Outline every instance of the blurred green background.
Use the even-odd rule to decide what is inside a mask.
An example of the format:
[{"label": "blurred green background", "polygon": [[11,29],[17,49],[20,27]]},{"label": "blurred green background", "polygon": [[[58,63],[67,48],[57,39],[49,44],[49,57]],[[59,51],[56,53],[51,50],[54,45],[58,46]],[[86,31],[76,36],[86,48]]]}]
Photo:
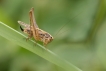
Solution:
[{"label": "blurred green background", "polygon": [[[54,36],[54,40],[49,44],[47,45],[48,49],[49,49],[64,59],[72,63],[84,71],[106,71],[106,23],[106,0],[28,0],[0,0],[0,21],[4,22],[5,23],[11,27],[22,33],[17,22],[19,20],[20,20],[26,23],[29,23],[29,14],[28,14],[31,7],[34,7],[34,10],[37,23],[41,29],[42,29],[48,32],[52,35]],[[17,45],[13,42],[9,41],[6,39],[0,36],[0,71],[64,71],[64,70],[40,57],[21,47]]]}]

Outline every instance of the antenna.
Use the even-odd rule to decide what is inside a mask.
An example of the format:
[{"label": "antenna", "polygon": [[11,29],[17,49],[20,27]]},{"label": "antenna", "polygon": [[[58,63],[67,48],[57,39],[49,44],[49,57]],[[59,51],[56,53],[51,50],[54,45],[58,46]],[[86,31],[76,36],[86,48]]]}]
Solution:
[{"label": "antenna", "polygon": [[83,12],[85,11],[81,11],[80,13],[75,16],[65,24],[60,28],[54,36],[54,38],[57,38],[55,36],[57,36],[62,29],[72,20],[82,13]]}]

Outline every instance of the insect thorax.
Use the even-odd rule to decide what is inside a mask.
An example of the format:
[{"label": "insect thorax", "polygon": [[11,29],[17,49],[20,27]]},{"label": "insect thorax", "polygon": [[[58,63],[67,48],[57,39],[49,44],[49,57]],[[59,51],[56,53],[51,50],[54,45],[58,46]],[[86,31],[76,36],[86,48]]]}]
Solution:
[{"label": "insect thorax", "polygon": [[38,38],[39,36],[39,41],[41,41],[45,44],[47,44],[53,40],[53,37],[48,33],[38,28],[37,27]]}]

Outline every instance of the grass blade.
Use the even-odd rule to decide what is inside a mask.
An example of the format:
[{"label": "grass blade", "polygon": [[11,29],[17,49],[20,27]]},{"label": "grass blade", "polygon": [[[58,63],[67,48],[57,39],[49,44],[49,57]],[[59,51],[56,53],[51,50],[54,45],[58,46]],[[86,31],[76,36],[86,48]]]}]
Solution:
[{"label": "grass blade", "polygon": [[[45,49],[45,47],[35,42],[31,40],[27,42],[24,40],[22,39],[26,37],[25,36],[12,28],[1,22],[0,23],[0,35],[5,38],[9,40],[10,41],[11,41],[20,46],[21,46],[26,49],[34,53],[47,60],[57,65],[58,66],[63,68],[68,71],[83,71],[81,70],[72,64],[61,58],[54,53],[47,49]],[[35,44],[36,43],[36,45],[34,48],[33,44]]]}]

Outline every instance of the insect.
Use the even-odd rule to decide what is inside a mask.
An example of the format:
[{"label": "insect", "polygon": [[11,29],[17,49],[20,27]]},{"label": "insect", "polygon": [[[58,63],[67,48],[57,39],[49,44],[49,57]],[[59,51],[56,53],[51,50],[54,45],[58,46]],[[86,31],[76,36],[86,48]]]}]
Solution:
[{"label": "insect", "polygon": [[[21,26],[20,27],[21,30],[28,35],[28,38],[26,39],[29,39],[33,37],[35,37],[33,38],[37,41],[39,41],[43,42],[44,46],[45,46],[53,40],[53,37],[48,33],[40,29],[37,24],[35,20],[34,13],[34,8],[30,8],[32,9],[29,11],[30,20],[30,24],[27,24],[21,21],[18,21],[18,22]],[[21,27],[22,26],[24,26],[24,29]]]}]

